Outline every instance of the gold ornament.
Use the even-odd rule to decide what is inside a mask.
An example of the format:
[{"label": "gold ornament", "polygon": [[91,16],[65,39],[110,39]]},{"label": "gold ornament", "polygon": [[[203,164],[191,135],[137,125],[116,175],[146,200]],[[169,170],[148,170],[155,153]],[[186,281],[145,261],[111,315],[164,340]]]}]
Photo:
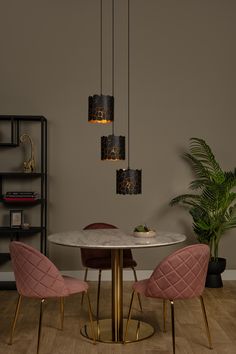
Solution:
[{"label": "gold ornament", "polygon": [[35,172],[36,168],[35,157],[34,149],[34,145],[32,140],[30,136],[27,134],[23,134],[22,136],[21,134],[20,141],[22,143],[30,143],[30,157],[28,160],[24,161],[23,166],[24,172],[29,173]]}]

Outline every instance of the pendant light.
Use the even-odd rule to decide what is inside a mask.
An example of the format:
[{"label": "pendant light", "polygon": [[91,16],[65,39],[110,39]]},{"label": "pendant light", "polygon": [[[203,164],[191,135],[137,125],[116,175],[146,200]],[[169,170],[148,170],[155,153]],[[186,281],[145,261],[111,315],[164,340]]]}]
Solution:
[{"label": "pendant light", "polygon": [[[125,160],[125,136],[115,136],[114,133],[114,121],[113,119],[112,126],[112,134],[108,136],[102,136],[101,139],[101,160],[108,160],[112,161]],[[115,39],[114,22],[115,15],[115,11],[114,0],[112,0],[112,96],[114,97],[114,63]]]},{"label": "pendant light", "polygon": [[92,96],[89,96],[88,101],[88,122],[93,123],[106,124],[112,122],[114,119],[114,97],[109,95],[103,95],[103,47],[102,37],[103,23],[103,0],[100,0],[100,57],[100,95],[96,94]]},{"label": "pendant light", "polygon": [[128,0],[128,169],[120,169],[116,171],[116,193],[125,195],[126,194],[141,194],[142,190],[141,186],[142,178],[142,170],[135,169],[131,169],[129,164],[130,160],[130,0]]}]

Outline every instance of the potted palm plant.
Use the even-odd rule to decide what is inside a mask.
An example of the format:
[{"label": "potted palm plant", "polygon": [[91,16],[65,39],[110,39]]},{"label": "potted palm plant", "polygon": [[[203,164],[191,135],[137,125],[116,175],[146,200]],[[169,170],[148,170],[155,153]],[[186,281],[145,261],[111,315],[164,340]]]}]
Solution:
[{"label": "potted palm plant", "polygon": [[222,287],[223,285],[221,277],[221,273],[225,270],[226,260],[218,256],[219,244],[222,236],[229,230],[236,227],[236,194],[233,190],[236,185],[236,168],[232,171],[223,171],[216,159],[210,147],[203,139],[195,138],[190,138],[190,152],[184,154],[184,158],[189,162],[192,167],[196,177],[190,184],[190,189],[196,193],[183,194],[178,196],[171,200],[170,205],[172,206],[178,204],[185,206],[188,210],[193,220],[193,229],[198,241],[209,245],[211,254],[206,282],[206,287]]}]

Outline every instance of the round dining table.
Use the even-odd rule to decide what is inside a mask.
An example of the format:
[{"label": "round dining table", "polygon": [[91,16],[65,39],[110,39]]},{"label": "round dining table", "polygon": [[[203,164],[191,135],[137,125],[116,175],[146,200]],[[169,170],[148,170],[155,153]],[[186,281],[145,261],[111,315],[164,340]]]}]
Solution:
[{"label": "round dining table", "polygon": [[[163,231],[157,231],[153,237],[136,237],[132,234],[128,234],[120,229],[92,229],[90,230],[72,231],[56,233],[49,236],[48,239],[51,243],[64,246],[84,248],[111,249],[112,284],[111,297],[112,301],[111,318],[107,319],[97,319],[94,324],[98,341],[110,343],[124,343],[124,329],[126,320],[123,316],[123,269],[122,265],[123,259],[123,249],[130,249],[160,247],[172,245],[184,242],[186,240],[186,236],[182,234]],[[148,323],[134,319],[130,321],[129,327],[129,331],[126,335],[126,342],[135,342],[150,337],[154,332],[153,327]],[[81,334],[91,340],[93,337],[89,326],[85,324],[81,330]]]}]

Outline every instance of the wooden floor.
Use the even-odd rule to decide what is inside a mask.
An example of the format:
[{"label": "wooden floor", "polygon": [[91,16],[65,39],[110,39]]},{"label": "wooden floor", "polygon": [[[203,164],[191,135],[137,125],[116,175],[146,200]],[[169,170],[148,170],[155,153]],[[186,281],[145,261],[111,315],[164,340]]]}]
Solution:
[{"label": "wooden floor", "polygon": [[[156,330],[155,335],[148,339],[137,343],[123,344],[110,344],[98,343],[94,345],[80,335],[79,328],[87,319],[86,305],[80,313],[80,295],[74,295],[66,300],[65,307],[65,319],[63,331],[58,330],[59,322],[59,302],[51,299],[46,305],[43,323],[42,338],[40,354],[113,354],[125,353],[129,354],[140,353],[152,354],[156,353],[165,354],[172,353],[170,318],[168,310],[167,332],[163,334],[161,317],[162,311],[162,301],[144,298],[142,302],[144,310],[142,315],[138,310],[138,302],[134,303],[134,316],[145,320],[153,325]],[[178,301],[175,306],[176,330],[176,354],[236,354],[236,281],[225,281],[223,289],[205,289],[204,297],[212,336],[214,350],[209,350],[199,300]],[[39,307],[39,302],[31,299],[24,299],[22,305],[14,337],[13,345],[8,345],[9,332],[14,313],[17,296],[16,291],[0,291],[0,354],[36,354],[36,344]],[[108,317],[110,309],[110,282],[102,282],[101,311],[103,317]],[[124,311],[127,312],[131,288],[131,283],[126,282],[124,288]],[[95,305],[95,295],[96,283],[90,283],[90,292],[93,305]]]}]

